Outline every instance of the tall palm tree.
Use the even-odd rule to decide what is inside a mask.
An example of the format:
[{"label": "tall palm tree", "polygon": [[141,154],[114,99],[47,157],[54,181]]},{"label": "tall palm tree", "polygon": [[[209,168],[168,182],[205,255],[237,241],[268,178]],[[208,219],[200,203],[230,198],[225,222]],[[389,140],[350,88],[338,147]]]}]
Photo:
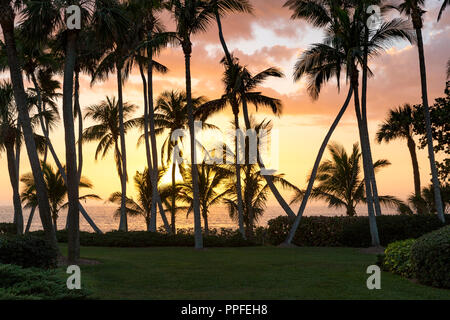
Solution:
[{"label": "tall palm tree", "polygon": [[197,33],[206,31],[214,16],[208,2],[204,0],[169,0],[169,7],[172,11],[176,25],[176,32],[172,35],[175,37],[182,48],[185,59],[186,83],[186,90],[188,111],[191,148],[191,164],[193,188],[193,204],[194,220],[195,242],[195,248],[199,249],[203,248],[203,243],[201,225],[201,218],[199,198],[198,172],[196,154],[196,143],[194,125],[194,116],[192,98],[191,67],[192,44],[191,40],[191,36]]},{"label": "tall palm tree", "polygon": [[[60,172],[48,164],[42,163],[44,177],[49,195],[49,199],[51,210],[54,229],[57,231],[57,219],[58,219],[60,210],[66,208],[68,205],[67,201],[68,191],[64,180]],[[22,193],[24,201],[28,207],[34,207],[35,203],[35,186],[32,174],[28,173],[23,175],[20,180],[24,184]],[[92,189],[93,185],[88,179],[82,177],[80,184],[80,188]],[[96,199],[100,199],[99,195],[91,194],[87,194],[80,197],[79,200]]]},{"label": "tall palm tree", "polygon": [[406,104],[401,107],[391,110],[388,117],[385,121],[379,128],[376,139],[378,143],[384,142],[388,143],[393,140],[398,139],[405,139],[410,153],[413,169],[415,196],[420,197],[421,193],[421,185],[419,167],[416,151],[416,144],[414,140],[414,136],[413,127],[414,123],[413,110],[409,104]]},{"label": "tall palm tree", "polygon": [[[364,196],[365,180],[360,178],[361,168],[361,160],[362,156],[357,143],[353,145],[352,153],[349,155],[341,145],[334,143],[328,147],[331,156],[331,160],[323,161],[319,167],[316,179],[318,185],[313,189],[312,198],[326,201],[330,208],[345,208],[347,216],[356,216],[356,206],[360,203],[366,203],[368,199]],[[380,196],[380,200],[384,205],[397,206],[401,201],[392,196]],[[379,160],[374,163],[375,170],[391,165],[388,160]],[[292,203],[299,202],[303,197],[303,192],[299,192],[293,199]]]},{"label": "tall palm tree", "polygon": [[118,98],[117,102],[118,108],[119,132],[120,142],[120,151],[121,161],[119,162],[121,173],[120,177],[121,181],[121,193],[123,198],[121,202],[121,212],[122,214],[119,225],[119,230],[124,231],[128,231],[126,209],[125,205],[126,201],[126,193],[128,177],[127,172],[126,141],[125,143],[124,110],[123,85],[130,73],[133,61],[129,58],[133,44],[133,38],[128,36],[127,32],[131,31],[131,23],[127,15],[126,4],[115,1],[114,6],[117,18],[111,20],[121,24],[121,30],[117,25],[113,33],[108,29],[101,29],[97,30],[100,41],[105,41],[105,47],[106,51],[92,77],[92,84],[98,80],[106,80],[111,73],[115,72],[116,76]]},{"label": "tall palm tree", "polygon": [[[144,115],[143,119],[144,137],[147,160],[147,165],[150,170],[154,186],[157,179],[158,158],[154,118],[153,77],[153,72],[157,71],[164,74],[169,70],[165,67],[153,59],[168,43],[164,37],[159,36],[165,32],[162,22],[159,17],[165,6],[163,1],[157,0],[148,1],[144,0],[129,0],[127,9],[132,16],[133,23],[132,26],[135,37],[136,47],[134,54],[134,58],[139,66],[141,77],[143,82],[144,104]],[[161,200],[158,193],[158,189],[154,187],[152,200],[155,202],[153,207],[152,229],[156,232],[156,204],[158,205],[160,213],[166,225],[167,221],[164,211]]]},{"label": "tall palm tree", "polygon": [[[156,112],[154,116],[155,126],[155,131],[160,134],[167,130],[167,136],[162,146],[161,150],[162,162],[166,162],[166,166],[171,160],[172,166],[171,176],[173,193],[171,197],[171,207],[174,211],[171,211],[171,223],[172,233],[176,233],[176,204],[176,173],[177,165],[180,166],[182,164],[176,162],[175,155],[181,152],[180,143],[182,143],[182,137],[174,141],[173,138],[177,130],[187,129],[188,127],[187,97],[185,92],[169,91],[164,91],[158,98],[156,104]],[[203,97],[192,98],[193,109],[196,110],[207,100]],[[215,127],[207,123],[203,123],[203,128],[215,128]]]},{"label": "tall palm tree", "polygon": [[[205,235],[209,234],[208,216],[212,206],[220,204],[224,201],[226,196],[230,194],[231,190],[230,188],[225,187],[233,173],[224,166],[218,166],[210,165],[203,161],[202,164],[198,165],[199,179],[199,184],[200,206],[202,218],[203,218]],[[194,198],[192,178],[189,168],[180,167],[184,182],[181,186],[181,189],[179,195],[179,199],[189,204],[189,208],[187,212],[189,214],[193,209]]]},{"label": "tall palm tree", "polygon": [[[372,177],[370,167],[370,150],[367,146],[368,137],[365,135],[364,118],[362,114],[359,92],[359,65],[364,65],[364,44],[362,40],[364,36],[365,24],[361,24],[360,7],[355,8],[355,3],[343,1],[304,1],[288,0],[285,5],[290,7],[293,12],[292,19],[302,18],[312,23],[317,27],[327,28],[325,39],[322,43],[316,44],[304,52],[296,64],[294,78],[298,80],[306,75],[309,79],[308,91],[312,97],[317,99],[323,85],[333,77],[337,79],[338,89],[341,84],[341,74],[345,70],[346,78],[350,83],[349,93],[345,102],[322,144],[312,172],[312,176],[310,180],[296,219],[286,242],[291,243],[299,224],[307,203],[321,159],[331,136],[343,115],[353,95],[363,154],[363,159],[366,184],[366,191],[368,202],[369,220],[371,227],[372,242],[375,246],[379,245],[379,239],[376,224],[372,193]],[[382,52],[393,39],[412,39],[406,29],[406,21],[395,19],[384,23],[371,34],[367,47],[367,55],[371,57]]]},{"label": "tall palm tree", "polygon": [[[128,216],[139,216],[144,217],[148,232],[154,232],[151,225],[153,216],[152,212],[152,199],[153,193],[152,180],[148,169],[147,168],[142,172],[136,172],[134,179],[135,188],[138,193],[136,200],[127,197],[126,204]],[[163,202],[166,204],[167,208],[171,209],[169,199],[172,192],[171,187],[159,187],[159,193]],[[110,197],[108,201],[119,205],[119,209],[115,213],[115,217],[120,217],[120,212],[121,196],[120,192],[114,192]],[[166,172],[166,169],[160,168],[158,174],[158,184]],[[183,207],[175,207],[175,213],[183,209]],[[180,187],[176,186],[174,187],[179,191]]]},{"label": "tall palm tree", "polygon": [[[422,32],[423,24],[423,16],[426,11],[424,9],[425,0],[404,0],[398,6],[394,6],[399,12],[411,18],[413,26],[416,32],[419,63],[421,81],[422,101],[424,109],[428,154],[430,163],[432,179],[436,202],[437,213],[440,220],[445,224],[445,219],[442,205],[439,180],[435,160],[431,123],[428,95],[426,65],[423,38]],[[439,16],[439,18],[449,1],[445,0]]]},{"label": "tall palm tree", "polygon": [[35,142],[27,105],[27,96],[25,92],[20,61],[19,62],[14,30],[16,14],[20,13],[22,1],[14,1],[0,0],[0,26],[1,24],[7,54],[7,58],[14,95],[19,114],[19,119],[23,132],[25,143],[30,164],[36,184],[37,194],[37,198],[40,210],[39,211],[44,231],[46,237],[55,248],[57,245],[56,235],[52,226],[50,210],[47,193],[40,165]]},{"label": "tall palm tree", "polygon": [[14,220],[17,230],[17,234],[22,234],[24,226],[23,223],[23,218],[22,209],[19,191],[19,184],[15,159],[15,152],[16,140],[19,139],[20,132],[17,121],[17,108],[14,102],[12,85],[5,82],[0,84],[0,152],[5,150],[7,155],[7,162],[9,175],[13,193],[14,215]]}]

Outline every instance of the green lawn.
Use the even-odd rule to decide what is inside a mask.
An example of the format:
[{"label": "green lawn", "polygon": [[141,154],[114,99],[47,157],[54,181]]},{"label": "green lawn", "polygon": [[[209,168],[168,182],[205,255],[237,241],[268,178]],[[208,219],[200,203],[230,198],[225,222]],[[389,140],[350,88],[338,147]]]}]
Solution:
[{"label": "green lawn", "polygon": [[[112,248],[82,247],[82,258],[99,260],[101,265],[82,265],[82,286],[92,291],[96,297],[104,299],[268,299],[450,299],[450,290],[443,290],[422,286],[388,273],[382,273],[381,284],[383,289],[370,291],[366,287],[366,267],[375,263],[375,255],[361,253],[358,249],[344,248],[293,248],[285,249],[269,247],[210,249],[199,251],[188,248]],[[61,246],[64,253],[67,247]]]}]

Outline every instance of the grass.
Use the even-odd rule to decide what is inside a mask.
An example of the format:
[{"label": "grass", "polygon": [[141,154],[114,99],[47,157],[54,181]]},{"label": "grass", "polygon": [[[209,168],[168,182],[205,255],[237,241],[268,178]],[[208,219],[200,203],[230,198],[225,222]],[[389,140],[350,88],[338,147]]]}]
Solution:
[{"label": "grass", "polygon": [[[358,249],[344,248],[282,248],[268,247],[207,249],[199,252],[189,248],[114,248],[82,247],[82,258],[99,260],[102,264],[82,266],[82,286],[92,291],[97,298],[106,299],[229,299],[233,300],[260,299],[450,299],[450,291],[423,286],[398,276],[383,272],[381,278],[382,290],[367,290],[366,281],[369,276],[366,272],[367,267],[375,263],[376,256],[362,253]],[[64,244],[61,250],[66,251]]]}]

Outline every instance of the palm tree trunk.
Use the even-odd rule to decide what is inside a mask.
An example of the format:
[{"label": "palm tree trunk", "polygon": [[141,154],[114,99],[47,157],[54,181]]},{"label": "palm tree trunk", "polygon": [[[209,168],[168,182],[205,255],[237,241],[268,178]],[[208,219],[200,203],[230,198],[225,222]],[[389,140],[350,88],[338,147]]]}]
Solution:
[{"label": "palm tree trunk", "polygon": [[231,55],[230,53],[227,46],[226,42],[224,38],[221,20],[218,10],[215,10],[215,16],[218,27],[219,37],[220,41],[226,57],[228,63],[231,67],[232,61]]},{"label": "palm tree trunk", "polygon": [[171,223],[172,233],[176,235],[176,192],[175,188],[176,182],[176,164],[175,159],[173,159],[172,170],[172,189],[171,196],[172,200],[171,217]]},{"label": "palm tree trunk", "polygon": [[127,173],[126,145],[124,127],[123,104],[122,79],[122,66],[117,64],[117,76],[118,96],[119,118],[120,143],[121,159],[121,201],[120,216],[119,231],[127,232],[128,230],[127,218],[126,207],[126,193],[128,176]]},{"label": "palm tree trunk", "polygon": [[382,216],[381,208],[379,200],[378,191],[375,174],[371,149],[368,129],[367,110],[367,101],[368,79],[368,52],[369,30],[366,25],[365,30],[363,66],[362,85],[361,103],[362,109],[362,115],[363,137],[364,138],[367,150],[367,159],[368,167],[370,175],[371,187],[374,203],[375,208],[375,212],[377,216]]},{"label": "palm tree trunk", "polygon": [[188,122],[190,134],[191,167],[191,171],[193,186],[193,202],[194,222],[195,244],[196,249],[203,249],[203,242],[199,201],[199,190],[198,171],[196,155],[196,145],[194,117],[193,113],[192,92],[190,62],[192,50],[192,46],[189,40],[188,44],[183,45],[183,49],[185,57],[186,88],[188,116]]},{"label": "palm tree trunk", "polygon": [[443,209],[442,205],[442,201],[440,187],[436,165],[434,151],[431,124],[430,110],[429,109],[427,87],[427,80],[425,58],[423,41],[422,32],[421,28],[416,27],[417,43],[419,56],[420,72],[421,78],[422,100],[424,108],[426,131],[426,135],[428,150],[430,164],[432,176],[433,190],[434,188],[435,203],[438,216],[442,223],[445,223],[445,218]]},{"label": "palm tree trunk", "polygon": [[[46,127],[44,118],[42,116],[42,107],[41,109],[42,101],[41,92],[36,79],[34,73],[31,73],[31,78],[37,95],[38,101],[37,105],[38,111],[40,115],[39,120],[44,136],[46,139],[46,145],[52,156],[66,186],[68,184],[67,180],[67,176],[65,171],[58,157],[50,139],[49,134],[48,127]],[[102,232],[95,223],[90,217],[85,209],[82,205],[78,200],[79,209],[81,213],[85,219],[97,234],[102,234]],[[69,218],[66,222],[66,229],[68,229]]]},{"label": "palm tree trunk", "polygon": [[80,251],[79,226],[79,183],[77,167],[77,157],[75,143],[75,136],[73,112],[73,82],[76,59],[77,33],[68,31],[68,35],[65,64],[64,69],[63,98],[63,117],[65,136],[67,178],[68,204],[68,261],[74,263],[79,259]]},{"label": "palm tree trunk", "polygon": [[204,209],[203,208],[202,217],[203,215],[204,225],[204,230],[205,236],[208,236],[209,234],[209,229],[208,218],[208,214],[206,210]]},{"label": "palm tree trunk", "polygon": [[29,233],[31,226],[34,215],[36,208],[34,205],[31,209],[30,214],[28,218],[27,225],[26,224],[25,234]]},{"label": "palm tree trunk", "polygon": [[171,229],[166,216],[159,193],[158,188],[158,166],[158,157],[156,137],[155,128],[154,113],[153,90],[153,51],[152,46],[149,46],[148,51],[148,56],[149,60],[148,67],[148,112],[150,123],[150,135],[151,145],[153,164],[153,171],[150,171],[151,173],[153,192],[152,202],[155,201],[159,208],[159,212],[163,221],[165,229],[169,233],[171,233]]},{"label": "palm tree trunk", "polygon": [[353,88],[354,87],[350,86],[348,94],[346,100],[329,130],[323,141],[316,159],[314,165],[308,184],[307,188],[303,197],[299,210],[292,227],[286,240],[285,239],[285,244],[291,244],[299,225],[305,209],[309,198],[311,194],[320,163],[322,158],[330,139],[341,119],[345,113],[350,102],[353,94]]},{"label": "palm tree trunk", "polygon": [[15,101],[18,107],[19,118],[22,128],[27,152],[33,176],[35,182],[39,208],[39,212],[43,227],[45,236],[56,249],[57,243],[56,236],[53,229],[51,218],[47,192],[34,139],[31,123],[28,112],[27,101],[27,97],[24,88],[22,74],[18,58],[14,36],[14,14],[12,9],[8,3],[2,5],[1,9],[0,22],[3,32],[6,47],[7,57],[10,72],[10,76],[13,87]]},{"label": "palm tree trunk", "polygon": [[240,154],[239,141],[238,134],[240,134],[240,129],[238,112],[237,114],[236,110],[237,108],[235,107],[234,115],[234,119],[235,129],[237,134],[235,138],[235,159],[236,181],[236,188],[237,202],[238,222],[239,230],[244,239],[246,239],[246,234],[244,224],[243,199],[242,194],[241,173],[240,158]]},{"label": "palm tree trunk", "polygon": [[418,161],[416,151],[416,145],[412,137],[410,135],[407,139],[407,143],[409,151],[411,156],[413,171],[414,182],[415,194],[416,198],[421,196],[421,187],[420,174]]},{"label": "palm tree trunk", "polygon": [[76,69],[75,75],[74,98],[74,108],[78,118],[78,182],[80,183],[82,175],[83,163],[83,121],[80,103],[79,99],[80,95],[80,91],[79,76],[80,72]]},{"label": "palm tree trunk", "polygon": [[23,234],[24,223],[20,196],[19,191],[19,186],[16,169],[17,169],[15,162],[14,146],[14,142],[6,142],[5,145],[7,156],[7,163],[11,185],[13,190],[14,219],[14,223],[16,226],[16,230],[18,235]]},{"label": "palm tree trunk", "polygon": [[[359,99],[358,80],[358,73],[357,71],[353,73],[352,79],[354,94],[354,99],[355,109],[358,125],[360,137],[361,148],[362,152],[364,175],[365,186],[368,208],[368,214],[369,218],[370,230],[372,241],[372,246],[380,246],[377,224],[374,209],[374,204],[373,204],[371,176],[370,171],[368,164],[367,148],[366,143],[364,136],[364,132],[363,121],[361,113],[361,108]],[[353,66],[354,70],[356,70],[356,66]]]}]

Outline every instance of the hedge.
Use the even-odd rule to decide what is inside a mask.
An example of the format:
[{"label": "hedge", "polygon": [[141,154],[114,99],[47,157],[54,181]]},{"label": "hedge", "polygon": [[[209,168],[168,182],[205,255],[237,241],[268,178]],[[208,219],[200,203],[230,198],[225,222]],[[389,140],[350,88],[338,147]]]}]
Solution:
[{"label": "hedge", "polygon": [[55,270],[45,270],[33,268],[25,269],[17,265],[0,264],[0,300],[74,300],[87,299],[90,293],[84,289],[76,290],[67,290],[66,279],[57,275]]},{"label": "hedge", "polygon": [[58,253],[56,248],[55,248],[46,240],[40,237],[26,235],[22,236],[6,237],[0,238],[0,263],[5,264],[12,264],[24,267],[25,268],[34,267],[47,269],[57,267],[57,257]]},{"label": "hedge", "polygon": [[446,226],[438,230],[425,235],[419,238],[414,244],[411,249],[411,263],[414,269],[416,277],[420,283],[437,287],[450,288],[450,226]]},{"label": "hedge", "polygon": [[[115,231],[102,234],[84,232],[80,232],[80,246],[87,246],[110,247],[194,247],[195,244],[194,235],[188,232],[181,231],[175,235],[163,233],[157,233],[142,231],[135,231],[125,232]],[[237,247],[253,246],[257,245],[253,242],[243,239],[239,232],[224,229],[219,233],[203,236],[204,247]],[[57,240],[61,243],[67,243],[67,231],[62,230],[57,232]],[[36,231],[31,234],[38,236],[43,236],[43,231]]]},{"label": "hedge", "polygon": [[388,245],[383,256],[381,266],[383,270],[397,274],[407,278],[413,278],[415,274],[413,266],[411,262],[411,249],[413,245],[416,241],[415,239],[406,239],[408,240],[397,241],[392,243]]},{"label": "hedge", "polygon": [[[371,240],[368,217],[353,217],[343,216],[335,217],[315,216],[313,217],[303,217],[293,240],[293,244],[300,246],[345,247],[371,247]],[[390,243],[401,240],[416,238],[442,227],[442,222],[434,215],[386,215],[377,218],[377,222],[381,245],[386,246]],[[268,221],[267,242],[273,245],[280,245],[286,238],[292,225],[292,220],[285,215]],[[450,224],[450,215],[446,215],[446,223]]]}]

